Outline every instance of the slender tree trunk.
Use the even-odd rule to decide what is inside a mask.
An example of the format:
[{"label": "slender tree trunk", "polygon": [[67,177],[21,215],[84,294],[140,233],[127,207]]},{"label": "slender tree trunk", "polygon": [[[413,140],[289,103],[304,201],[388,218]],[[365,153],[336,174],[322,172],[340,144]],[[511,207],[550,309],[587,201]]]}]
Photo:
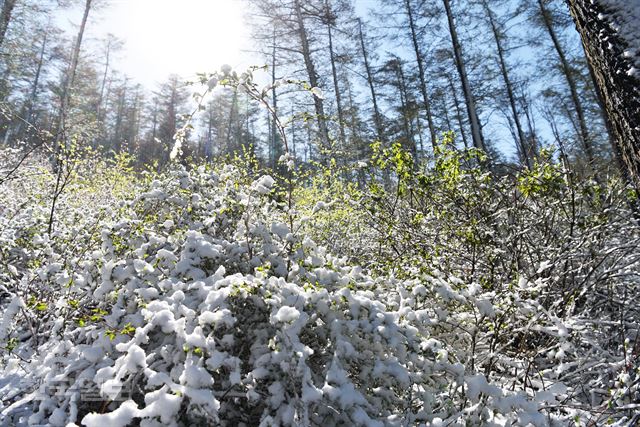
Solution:
[{"label": "slender tree trunk", "polygon": [[[44,30],[43,37],[38,59],[36,70],[31,88],[30,95],[27,101],[26,110],[24,118],[27,123],[31,124],[33,114],[33,110],[37,102],[38,91],[42,70],[48,37],[48,33]],[[16,139],[21,139],[24,131],[25,122],[20,121],[16,134]]]},{"label": "slender tree trunk", "polygon": [[16,0],[4,0],[3,6],[0,12],[0,49],[4,42],[5,36],[12,17],[13,10],[16,4]]},{"label": "slender tree trunk", "polygon": [[122,132],[122,126],[124,111],[124,107],[126,95],[127,87],[127,80],[125,79],[124,83],[121,89],[118,97],[118,101],[116,115],[116,119],[114,127],[114,138],[113,145],[115,153],[120,153],[122,150],[123,137]]},{"label": "slender tree trunk", "polygon": [[108,37],[105,58],[106,56],[105,66],[102,79],[100,92],[98,100],[97,107],[96,115],[99,121],[102,121],[102,105],[103,103],[106,84],[108,72],[110,64],[111,42],[113,41]]},{"label": "slender tree trunk", "polygon": [[152,143],[154,143],[157,138],[158,112],[158,108],[157,101],[158,100],[154,101],[154,104],[152,112]]},{"label": "slender tree trunk", "polygon": [[478,117],[474,98],[471,89],[466,70],[461,47],[459,41],[449,0],[443,0],[447,16],[448,23],[453,46],[455,62],[461,81],[470,124],[472,133],[472,140],[475,148],[479,149],[485,152],[487,151],[485,145],[480,122]]},{"label": "slender tree trunk", "polygon": [[501,41],[502,34],[500,32],[494,18],[493,13],[489,7],[486,0],[482,0],[482,4],[490,24],[496,45],[500,68],[506,90],[513,119],[517,134],[515,139],[520,148],[522,155],[521,162],[527,166],[531,170],[533,167],[532,154],[526,143],[526,138],[520,120],[512,84],[509,74],[506,62],[504,48]]},{"label": "slender tree trunk", "polygon": [[234,148],[232,144],[232,130],[234,119],[237,114],[238,98],[238,93],[237,88],[234,88],[233,93],[229,114],[227,126],[226,145],[227,149],[227,153],[232,153]]},{"label": "slender tree trunk", "polygon": [[399,90],[400,99],[401,105],[403,128],[405,134],[405,138],[408,144],[411,144],[411,149],[415,155],[417,150],[416,149],[415,143],[412,143],[412,135],[410,131],[409,121],[407,116],[408,110],[408,105],[406,97],[406,88],[404,87],[404,83],[400,75],[400,71],[398,70],[396,71],[397,77],[397,82]]},{"label": "slender tree trunk", "polygon": [[213,119],[214,121],[213,113],[213,109],[209,108],[208,110],[207,131],[205,150],[205,156],[208,161],[212,160],[213,154]]},{"label": "slender tree trunk", "polygon": [[462,113],[460,109],[460,104],[457,93],[456,89],[454,86],[453,81],[450,75],[447,75],[447,79],[450,92],[453,95],[456,113],[456,117],[465,149],[469,149],[469,146],[462,117],[463,117]]},{"label": "slender tree trunk", "polygon": [[[171,92],[167,108],[166,123],[167,123],[166,128],[169,132],[166,133],[172,140],[177,131],[177,122],[176,118],[177,112],[177,81],[171,81]],[[166,145],[163,157],[163,162],[160,166],[170,163],[170,154],[172,149],[171,140],[163,140],[162,142]],[[162,130],[164,125],[164,121],[160,126],[160,130]],[[166,137],[161,134],[162,138]]]},{"label": "slender tree trunk", "polygon": [[[294,122],[291,127],[291,133],[292,133],[291,137],[291,141],[293,153],[293,158],[297,160],[296,145],[296,136],[295,131],[296,127]],[[293,103],[291,103],[291,117],[293,118],[295,113]]]},{"label": "slender tree trunk", "polygon": [[376,129],[376,136],[378,140],[382,142],[385,140],[382,125],[381,116],[379,111],[373,78],[373,75],[370,67],[362,29],[362,23],[360,19],[358,19],[359,37],[366,73],[368,86],[370,90],[374,116],[374,121]]},{"label": "slender tree trunk", "polygon": [[132,133],[129,138],[130,140],[129,150],[129,154],[133,154],[137,151],[139,143],[140,125],[140,109],[141,105],[140,98],[140,85],[137,85],[135,89],[135,94],[133,104],[133,109],[131,113],[132,128]]},{"label": "slender tree trunk", "polygon": [[65,131],[67,110],[70,103],[70,92],[74,82],[80,54],[80,50],[85,30],[86,25],[93,0],[85,0],[85,4],[83,16],[79,30],[77,34],[69,68],[64,79],[61,97],[58,125],[56,136],[57,143],[56,146],[56,150],[58,149],[60,144],[65,138],[64,131]]},{"label": "slender tree trunk", "polygon": [[[601,1],[568,0],[570,10],[581,38],[588,61],[593,71],[598,93],[604,104],[608,125],[614,136],[618,154],[621,158],[624,165],[623,173],[635,187],[640,196],[640,119],[640,80],[626,72],[633,67],[632,60],[623,54],[628,48],[626,43],[611,27],[605,18],[611,11],[606,10]],[[634,7],[630,1],[629,5],[622,3],[620,7]]]},{"label": "slender tree trunk", "polygon": [[334,88],[338,116],[338,120],[341,144],[346,144],[346,139],[344,119],[341,94],[337,72],[333,42],[331,16],[331,12],[329,0],[325,0],[325,5],[327,16],[326,21],[328,36],[330,59]]},{"label": "slender tree trunk", "polygon": [[561,69],[564,76],[569,87],[571,99],[575,109],[578,121],[579,135],[589,165],[593,166],[595,157],[591,137],[588,131],[583,107],[578,94],[577,84],[563,48],[556,33],[550,12],[545,5],[545,0],[538,0],[538,4],[544,26],[552,41],[555,50],[560,60]]},{"label": "slender tree trunk", "polygon": [[361,144],[362,138],[358,124],[358,119],[356,111],[357,111],[355,97],[353,93],[352,85],[348,79],[346,79],[345,83],[347,94],[348,105],[348,109],[351,113],[349,122],[351,125],[351,133],[352,137],[356,140],[358,144],[356,149],[357,155],[359,159],[364,158],[366,153]]},{"label": "slender tree trunk", "polygon": [[522,107],[521,107],[527,121],[527,126],[529,134],[528,139],[527,147],[531,150],[532,158],[537,158],[539,154],[539,145],[536,131],[535,126],[535,120],[531,112],[531,103],[526,95],[522,94],[521,97],[522,103]]},{"label": "slender tree trunk", "polygon": [[430,100],[428,94],[423,60],[419,45],[417,33],[415,26],[414,16],[414,12],[411,6],[410,0],[405,0],[405,4],[406,12],[408,17],[410,33],[417,63],[418,69],[420,88],[426,114],[430,135],[432,147],[435,150],[437,142],[435,128],[432,117]]},{"label": "slender tree trunk", "polygon": [[[415,148],[416,158],[417,159],[419,154],[424,152],[424,147],[421,133],[420,128],[419,115],[416,113],[416,117],[418,129],[418,136],[419,146],[415,139],[415,135],[416,135],[412,119],[409,120],[410,138],[412,143]],[[405,101],[408,108],[410,104],[409,101],[409,92],[407,88],[406,80],[403,69],[403,63],[399,61],[398,70],[399,77],[402,85],[405,96]]]},{"label": "slender tree trunk", "polygon": [[[313,87],[319,87],[318,76],[316,72],[314,63],[311,54],[307,31],[305,25],[301,7],[300,0],[295,0],[294,5],[298,28],[298,34],[300,39],[305,66],[309,80],[309,84]],[[314,95],[314,104],[320,136],[321,147],[326,151],[331,150],[329,134],[326,122],[326,116],[324,110],[323,100]],[[321,158],[325,160],[324,153]]]},{"label": "slender tree trunk", "polygon": [[[275,86],[276,76],[276,28],[274,24],[272,39],[272,49],[271,66],[272,100],[273,116],[277,116],[278,111],[277,96],[277,91]],[[270,129],[270,154],[271,166],[275,169],[277,165],[277,160],[276,158],[278,134],[274,117],[269,117]]]},{"label": "slender tree trunk", "polygon": [[411,123],[408,116],[409,112],[409,98],[402,66],[402,62],[398,59],[395,59],[396,77],[399,90],[402,112],[403,126],[407,143],[410,144],[410,148],[416,160],[418,157],[418,148],[414,138],[414,135]]}]

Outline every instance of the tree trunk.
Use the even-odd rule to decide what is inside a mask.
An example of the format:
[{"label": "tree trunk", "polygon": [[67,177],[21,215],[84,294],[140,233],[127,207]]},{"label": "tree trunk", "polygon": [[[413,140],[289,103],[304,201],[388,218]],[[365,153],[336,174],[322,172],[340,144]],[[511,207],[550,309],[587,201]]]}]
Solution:
[{"label": "tree trunk", "polygon": [[464,129],[465,127],[463,121],[463,115],[460,109],[460,104],[458,96],[451,77],[450,74],[446,76],[450,92],[452,93],[454,99],[456,114],[456,119],[458,122],[459,127],[465,149],[469,149],[468,141],[467,138],[466,133]]},{"label": "tree trunk", "polygon": [[370,67],[362,29],[362,22],[358,18],[359,37],[366,73],[368,86],[370,90],[374,115],[374,121],[376,129],[376,136],[378,141],[383,142],[384,140],[384,134],[382,126],[381,116],[379,111],[373,78],[373,75]]},{"label": "tree trunk", "polygon": [[108,72],[110,64],[110,58],[112,38],[108,38],[107,43],[105,55],[106,59],[105,64],[99,97],[98,99],[96,115],[98,120],[102,122],[102,103],[103,103],[106,84]]},{"label": "tree trunk", "polygon": [[450,4],[450,0],[443,0],[447,16],[448,23],[453,46],[455,62],[461,81],[470,124],[472,133],[472,140],[475,148],[479,149],[486,152],[486,148],[479,119],[477,113],[475,102],[468,79],[465,65]]},{"label": "tree trunk", "polygon": [[123,139],[122,126],[124,111],[126,95],[127,87],[127,79],[125,78],[124,82],[119,94],[118,99],[116,115],[116,119],[114,127],[114,140],[113,147],[116,154],[122,152]]},{"label": "tree trunk", "polygon": [[[627,43],[613,30],[605,18],[610,11],[606,10],[601,1],[595,0],[568,0],[570,10],[582,39],[588,62],[592,68],[598,92],[604,104],[608,125],[613,134],[618,152],[625,167],[623,173],[635,187],[640,196],[640,80],[627,71],[633,67],[632,59],[624,56],[624,52],[628,49]],[[630,2],[628,7],[634,7],[636,3]],[[627,4],[621,3],[621,8]]]},{"label": "tree trunk", "polygon": [[2,9],[0,12],[0,48],[2,47],[8,27],[12,17],[13,10],[16,4],[16,0],[5,0],[3,4]]},{"label": "tree trunk", "polygon": [[70,100],[70,94],[71,88],[74,82],[80,54],[80,50],[85,29],[92,3],[93,0],[86,0],[82,21],[76,38],[74,49],[72,53],[71,62],[68,70],[64,79],[61,97],[58,125],[58,129],[56,133],[56,139],[58,143],[56,145],[56,151],[59,147],[60,142],[64,140],[65,136],[64,136],[66,121],[66,115]]},{"label": "tree trunk", "polygon": [[29,127],[31,124],[34,108],[37,102],[38,91],[42,70],[48,37],[48,31],[43,31],[43,38],[39,54],[36,70],[31,88],[30,95],[27,101],[24,117],[24,122],[20,121],[16,134],[16,139],[21,139],[25,130],[23,129],[26,123]]},{"label": "tree trunk", "polygon": [[[237,116],[238,102],[238,92],[237,88],[234,88],[230,108],[227,126],[226,144],[226,148],[227,154],[231,154],[234,152],[236,143],[232,144],[232,127],[234,126],[234,121],[237,121],[236,116]],[[234,142],[238,141],[233,141]]]},{"label": "tree trunk", "polygon": [[339,84],[335,59],[335,54],[333,44],[331,14],[331,12],[329,0],[325,0],[326,15],[327,13],[326,21],[328,36],[330,59],[335,94],[339,128],[341,144],[346,144],[346,139],[344,119],[341,94]]},{"label": "tree trunk", "polygon": [[435,150],[437,142],[435,128],[431,112],[431,107],[426,83],[424,66],[421,52],[420,52],[416,29],[413,15],[413,11],[409,0],[405,0],[405,6],[409,22],[409,27],[413,46],[417,62],[419,77],[420,89],[426,113],[432,147]]},{"label": "tree trunk", "polygon": [[504,81],[517,135],[516,142],[519,146],[521,153],[521,162],[527,166],[531,171],[533,167],[532,153],[528,146],[520,120],[515,97],[511,80],[509,75],[505,57],[504,47],[502,45],[501,39],[502,35],[499,30],[496,23],[492,12],[488,5],[486,0],[482,0],[482,5],[488,18],[491,27],[495,42],[499,61],[500,69]]},{"label": "tree trunk", "polygon": [[[319,87],[318,80],[318,76],[316,72],[315,67],[311,54],[307,31],[305,26],[300,3],[300,0],[294,0],[295,11],[298,27],[298,35],[300,39],[305,66],[309,80],[309,84],[313,87]],[[321,146],[324,151],[330,151],[330,141],[324,109],[323,100],[316,96],[313,96],[316,116],[319,130]],[[324,152],[320,158],[324,161],[326,156]]]},{"label": "tree trunk", "polygon": [[397,83],[399,91],[402,111],[403,126],[405,134],[406,141],[413,154],[415,159],[418,159],[418,148],[415,141],[413,127],[409,117],[409,97],[401,60],[397,57],[394,61]]},{"label": "tree trunk", "polygon": [[545,5],[545,0],[538,0],[538,4],[544,25],[551,39],[560,61],[561,69],[569,87],[571,99],[575,109],[578,121],[579,135],[589,165],[593,166],[595,156],[592,144],[591,136],[589,134],[584,114],[584,110],[578,94],[577,85],[570,66],[565,54],[564,50],[559,40],[554,28],[550,12]]},{"label": "tree trunk", "polygon": [[[277,95],[277,91],[275,86],[276,76],[276,28],[274,24],[272,40],[273,45],[272,48],[271,69],[272,97],[272,106],[273,112],[272,116],[277,116],[278,112]],[[275,169],[277,167],[278,157],[276,153],[278,153],[278,133],[274,117],[269,117],[270,135],[270,148],[269,153],[270,155],[271,167]]]}]

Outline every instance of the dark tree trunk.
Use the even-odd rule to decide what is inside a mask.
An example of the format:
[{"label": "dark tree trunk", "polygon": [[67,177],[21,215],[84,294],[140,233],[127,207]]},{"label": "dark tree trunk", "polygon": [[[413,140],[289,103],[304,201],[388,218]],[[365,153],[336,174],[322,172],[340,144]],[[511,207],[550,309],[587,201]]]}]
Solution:
[{"label": "dark tree trunk", "polygon": [[585,52],[595,78],[596,88],[604,105],[608,124],[615,139],[615,146],[624,166],[623,173],[640,193],[640,80],[626,72],[633,67],[632,60],[623,54],[628,47],[626,43],[610,26],[606,20],[598,17],[607,16],[608,12],[598,0],[568,0],[570,10],[582,39]]},{"label": "dark tree trunk", "polygon": [[2,47],[8,27],[12,17],[13,10],[16,4],[16,0],[5,0],[3,4],[2,9],[0,12],[0,48]]}]

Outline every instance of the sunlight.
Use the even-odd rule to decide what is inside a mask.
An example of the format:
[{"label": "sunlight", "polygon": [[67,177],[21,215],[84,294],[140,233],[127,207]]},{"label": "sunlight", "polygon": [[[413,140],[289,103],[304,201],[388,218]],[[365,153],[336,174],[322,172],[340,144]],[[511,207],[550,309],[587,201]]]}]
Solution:
[{"label": "sunlight", "polygon": [[143,83],[150,83],[164,80],[170,72],[186,76],[192,76],[197,72],[213,70],[226,63],[236,66],[241,60],[241,51],[246,39],[246,31],[243,20],[242,2],[233,0],[129,0],[121,2],[114,2],[102,21],[103,27],[125,41],[125,47],[119,62],[123,71]]}]

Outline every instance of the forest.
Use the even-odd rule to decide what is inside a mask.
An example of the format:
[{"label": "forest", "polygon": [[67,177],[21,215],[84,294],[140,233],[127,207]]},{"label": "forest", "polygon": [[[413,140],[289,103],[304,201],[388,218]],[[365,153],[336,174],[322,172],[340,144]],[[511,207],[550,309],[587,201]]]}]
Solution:
[{"label": "forest", "polygon": [[[213,1],[222,11],[210,24],[225,20],[223,3],[241,5],[248,37],[247,64],[169,75],[152,85],[120,70],[130,40],[91,31],[115,4],[134,5],[135,0],[0,0],[0,426],[143,426],[582,426],[640,427],[640,2],[634,0],[165,0],[177,8]],[[191,40],[202,56],[218,40]],[[166,28],[169,37],[182,27]]]}]

